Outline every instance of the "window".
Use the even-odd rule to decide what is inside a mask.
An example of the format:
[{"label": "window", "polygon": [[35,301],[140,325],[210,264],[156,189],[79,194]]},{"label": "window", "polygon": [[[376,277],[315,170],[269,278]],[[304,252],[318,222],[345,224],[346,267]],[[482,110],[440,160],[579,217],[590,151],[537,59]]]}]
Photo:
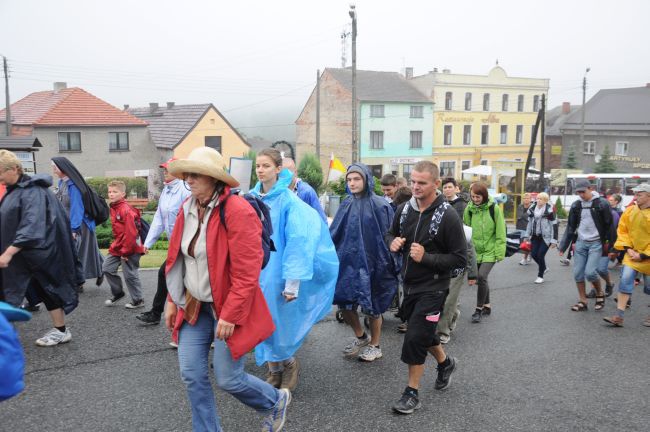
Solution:
[{"label": "window", "polygon": [[522,144],[523,142],[523,125],[517,125],[516,128],[516,144]]},{"label": "window", "polygon": [[452,110],[452,92],[446,92],[445,95],[445,110]]},{"label": "window", "polygon": [[524,108],[524,95],[518,95],[517,106],[517,111],[519,112],[523,112]]},{"label": "window", "polygon": [[128,132],[109,132],[109,151],[129,151],[129,137]]},{"label": "window", "polygon": [[584,141],[583,148],[583,154],[595,155],[595,148],[596,142],[594,141]]},{"label": "window", "polygon": [[384,105],[371,105],[370,108],[370,117],[380,118],[384,117]]},{"label": "window", "polygon": [[507,132],[508,126],[506,125],[501,125],[500,130],[500,144],[507,144]]},{"label": "window", "polygon": [[598,192],[602,195],[608,196],[615,193],[620,194],[624,192],[623,178],[601,178],[599,184]]},{"label": "window", "polygon": [[422,147],[422,131],[410,131],[410,148],[413,149],[421,149]]},{"label": "window", "polygon": [[59,146],[59,152],[81,152],[80,132],[58,132]]},{"label": "window", "polygon": [[440,164],[440,176],[441,178],[448,177],[455,177],[455,161],[442,161]]},{"label": "window", "polygon": [[216,150],[221,153],[222,149],[222,137],[220,136],[206,136],[204,140],[204,142],[205,146]]},{"label": "window", "polygon": [[539,110],[539,99],[540,99],[539,95],[535,95],[533,98],[533,110],[534,112],[538,112]]},{"label": "window", "polygon": [[629,196],[633,196],[634,194],[635,193],[631,190],[640,184],[650,182],[650,177],[637,177],[633,178],[626,178],[625,181],[625,195]]},{"label": "window", "polygon": [[481,159],[480,164],[481,165],[487,166],[488,164],[488,163],[487,159]]},{"label": "window", "polygon": [[411,106],[410,109],[410,118],[423,118],[423,107],[421,106]]},{"label": "window", "polygon": [[471,161],[467,160],[463,160],[462,162],[461,160],[461,172],[465,170],[470,168],[471,166]]},{"label": "window", "polygon": [[452,144],[452,126],[450,125],[445,125],[444,128],[444,140],[443,144],[446,146],[451,146]]},{"label": "window", "polygon": [[410,174],[414,166],[414,164],[403,164],[403,172],[402,176],[408,181],[410,181]]},{"label": "window", "polygon": [[507,112],[508,110],[508,94],[504,94],[502,97],[502,111]]},{"label": "window", "polygon": [[383,149],[384,133],[383,131],[370,131],[370,148],[373,149]]},{"label": "window", "polygon": [[470,145],[471,143],[471,125],[464,125],[463,134],[463,145]]},{"label": "window", "polygon": [[489,141],[489,126],[487,125],[482,125],[481,130],[481,145],[488,145]]},{"label": "window", "polygon": [[467,111],[471,111],[472,105],[472,94],[471,92],[467,92],[465,95],[465,110]]},{"label": "window", "polygon": [[383,174],[383,165],[368,165],[368,167],[370,170],[372,175],[377,178],[381,178]]},{"label": "window", "polygon": [[628,155],[628,151],[629,143],[627,142],[616,142],[615,155],[618,156],[626,156]]},{"label": "window", "polygon": [[483,96],[483,111],[489,111],[490,109],[490,95],[489,93],[485,93]]}]

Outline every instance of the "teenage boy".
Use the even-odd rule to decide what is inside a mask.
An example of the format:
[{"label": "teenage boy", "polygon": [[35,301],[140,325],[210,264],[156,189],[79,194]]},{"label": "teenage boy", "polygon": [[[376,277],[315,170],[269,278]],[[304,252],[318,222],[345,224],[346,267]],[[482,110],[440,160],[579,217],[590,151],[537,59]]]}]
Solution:
[{"label": "teenage boy", "polygon": [[[374,194],[374,180],[367,165],[356,163],[347,168],[346,181],[350,196],[342,202],[330,227],[330,231],[340,262],[338,278],[334,296],[334,302],[342,312],[345,322],[352,327],[356,338],[342,350],[345,357],[356,357],[362,361],[370,362],[382,357],[380,343],[382,315],[389,307],[397,290],[398,283],[393,258],[383,238],[393,218],[393,210],[386,200]],[[365,332],[359,320],[358,307],[369,318],[370,338]]]},{"label": "teenage boy", "polygon": [[111,244],[102,269],[104,275],[110,287],[113,297],[105,301],[105,306],[112,306],[125,296],[121,277],[117,273],[118,267],[122,266],[125,282],[132,300],[124,306],[129,309],[134,309],[144,307],[144,301],[138,272],[140,257],[144,252],[144,248],[139,241],[139,235],[136,220],[139,224],[140,215],[139,211],[130,206],[125,200],[126,192],[126,184],[121,181],[111,181],[108,185],[108,195],[113,236],[114,240]]},{"label": "teenage boy", "polygon": [[395,194],[397,190],[397,179],[395,175],[391,174],[384,174],[380,180],[382,193],[384,194],[384,198],[391,206],[394,210],[396,207],[393,201]]},{"label": "teenage boy", "polygon": [[398,207],[393,223],[385,238],[392,253],[402,252],[402,273],[405,295],[402,307],[402,317],[408,320],[408,328],[403,342],[401,360],[408,365],[408,384],[398,402],[393,405],[393,411],[403,414],[410,414],[421,407],[418,392],[426,358],[430,352],[438,363],[435,390],[442,390],[448,387],[451,375],[456,366],[456,360],[446,355],[435,331],[448,294],[451,278],[459,275],[465,269],[467,245],[460,217],[438,190],[440,186],[439,168],[429,161],[422,161],[415,164],[411,173],[411,186],[413,193],[411,200]]}]

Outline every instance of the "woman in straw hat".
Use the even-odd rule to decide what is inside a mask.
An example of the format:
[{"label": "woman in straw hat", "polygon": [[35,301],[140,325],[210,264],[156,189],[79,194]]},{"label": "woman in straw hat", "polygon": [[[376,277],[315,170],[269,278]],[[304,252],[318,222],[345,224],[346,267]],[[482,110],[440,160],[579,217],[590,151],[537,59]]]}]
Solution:
[{"label": "woman in straw hat", "polygon": [[228,174],[223,157],[214,149],[202,147],[193,150],[187,158],[173,161],[168,166],[168,171],[176,177],[184,179],[190,188],[191,196],[181,207],[170,241],[166,269],[166,278],[170,298],[165,315],[166,324],[178,344],[178,354],[181,377],[186,386],[191,408],[193,431],[222,431],[210,380],[208,362],[210,347],[214,341],[214,372],[217,385],[248,406],[268,415],[264,422],[263,431],[279,431],[284,424],[286,412],[291,396],[289,390],[279,390],[244,371],[245,355],[274,331],[273,322],[259,285],[259,275],[263,257],[261,242],[261,222],[252,207],[242,198],[235,195],[229,197],[224,214],[227,221],[227,229],[221,224],[218,207],[223,198],[229,196],[231,187],[239,186],[238,181]]},{"label": "woman in straw hat", "polygon": [[282,156],[276,149],[264,149],[257,154],[256,171],[259,181],[251,193],[258,196],[270,207],[273,230],[272,238],[277,252],[271,252],[268,264],[261,273],[260,283],[276,325],[276,331],[256,348],[255,353],[258,365],[268,362],[269,372],[267,381],[279,388],[295,389],[298,379],[299,365],[294,355],[300,347],[314,324],[328,314],[331,308],[338,273],[339,261],[327,225],[314,209],[300,199],[288,188],[294,176],[288,169],[282,169]]}]

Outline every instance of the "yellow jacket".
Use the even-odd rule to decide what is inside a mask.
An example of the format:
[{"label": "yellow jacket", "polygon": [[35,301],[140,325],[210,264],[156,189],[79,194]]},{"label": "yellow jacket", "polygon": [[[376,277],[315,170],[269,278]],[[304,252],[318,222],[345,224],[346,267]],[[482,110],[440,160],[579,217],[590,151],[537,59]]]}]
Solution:
[{"label": "yellow jacket", "polygon": [[647,256],[647,258],[641,261],[632,261],[626,253],[623,264],[646,275],[650,274],[650,207],[642,210],[636,204],[627,208],[620,219],[617,231],[617,240],[615,244],[615,249],[620,250],[631,248],[636,251]]}]

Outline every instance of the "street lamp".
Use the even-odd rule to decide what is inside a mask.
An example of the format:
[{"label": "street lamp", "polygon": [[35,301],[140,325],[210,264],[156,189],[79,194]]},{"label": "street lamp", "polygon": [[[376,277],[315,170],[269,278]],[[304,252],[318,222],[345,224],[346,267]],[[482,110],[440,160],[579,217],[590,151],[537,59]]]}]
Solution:
[{"label": "street lamp", "polygon": [[590,67],[587,67],[583,79],[583,83],[582,87],[583,91],[582,100],[581,119],[580,146],[577,151],[580,151],[580,148],[584,148],[584,133],[585,123],[586,101],[587,74],[590,70]]},{"label": "street lamp", "polygon": [[357,70],[356,65],[356,47],[357,25],[357,19],[356,8],[354,4],[350,5],[349,15],[352,20],[352,163],[358,162],[357,133],[357,114],[356,91],[356,74]]}]

